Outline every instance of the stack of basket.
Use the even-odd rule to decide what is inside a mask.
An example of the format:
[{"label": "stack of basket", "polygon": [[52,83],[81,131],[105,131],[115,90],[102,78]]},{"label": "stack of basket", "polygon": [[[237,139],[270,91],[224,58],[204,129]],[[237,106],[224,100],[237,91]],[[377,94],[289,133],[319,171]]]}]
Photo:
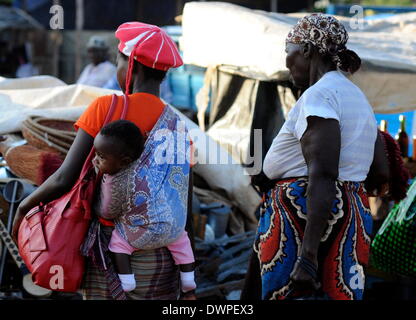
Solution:
[{"label": "stack of basket", "polygon": [[75,138],[76,134],[73,121],[39,117],[37,116],[31,116],[22,123],[22,134],[29,144],[40,149],[47,151],[56,151],[64,155],[66,155]]}]

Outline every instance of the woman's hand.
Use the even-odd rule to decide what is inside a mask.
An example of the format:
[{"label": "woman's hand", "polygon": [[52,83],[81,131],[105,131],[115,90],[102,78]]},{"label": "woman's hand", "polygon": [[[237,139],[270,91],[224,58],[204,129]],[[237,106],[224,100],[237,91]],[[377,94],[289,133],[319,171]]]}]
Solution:
[{"label": "woman's hand", "polygon": [[292,280],[293,288],[297,291],[302,291],[311,290],[315,291],[319,289],[320,287],[320,283],[310,274],[304,270],[298,261],[295,264],[294,270],[292,272],[290,276],[291,282]]}]

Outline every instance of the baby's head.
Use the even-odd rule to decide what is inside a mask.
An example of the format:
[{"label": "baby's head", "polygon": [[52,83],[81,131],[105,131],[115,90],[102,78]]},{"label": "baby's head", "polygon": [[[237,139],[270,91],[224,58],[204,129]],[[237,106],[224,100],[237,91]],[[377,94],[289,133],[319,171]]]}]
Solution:
[{"label": "baby's head", "polygon": [[94,140],[94,146],[96,153],[93,163],[102,173],[113,175],[129,165],[129,164],[140,157],[144,147],[144,139],[138,127],[132,122],[125,120],[119,120],[110,123],[103,127]]}]

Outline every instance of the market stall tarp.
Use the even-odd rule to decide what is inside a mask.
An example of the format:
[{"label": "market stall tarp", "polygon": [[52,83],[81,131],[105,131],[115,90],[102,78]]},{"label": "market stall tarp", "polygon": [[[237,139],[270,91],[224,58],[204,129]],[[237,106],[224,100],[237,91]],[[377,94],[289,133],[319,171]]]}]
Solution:
[{"label": "market stall tarp", "polygon": [[20,9],[6,6],[0,4],[0,31],[11,29],[43,29],[42,25],[24,11]]},{"label": "market stall tarp", "polygon": [[[285,38],[291,28],[303,14],[287,15],[254,10],[227,3],[215,2],[190,2],[185,5],[183,16],[183,35],[180,41],[185,63],[206,67],[218,65],[231,65],[239,68],[239,72],[263,80],[271,79],[284,80],[289,76],[285,64]],[[388,18],[366,22],[359,29],[351,28],[351,20],[339,17],[351,36],[347,46],[356,52],[363,59],[363,68],[351,78],[366,94],[375,111],[379,113],[398,113],[416,108],[416,91],[412,88],[416,80],[416,38],[414,34],[414,26],[416,22],[416,13],[409,13]]]},{"label": "market stall tarp", "polygon": [[0,134],[2,134],[20,131],[22,122],[30,115],[35,115],[53,118],[72,120],[76,120],[82,113],[87,105],[99,96],[112,93],[117,91],[110,90],[84,85],[67,85],[58,79],[48,76],[33,77],[18,79],[3,79],[0,83]]},{"label": "market stall tarp", "polygon": [[22,78],[8,78],[0,77],[0,90],[9,90],[7,89],[16,90],[28,89],[43,88],[48,88],[60,86],[65,86],[66,83],[59,79],[55,77],[46,75],[40,75],[42,76],[37,76]]},{"label": "market stall tarp", "polygon": [[[230,153],[234,159],[252,169],[261,168],[263,160],[274,138],[284,123],[284,114],[296,101],[291,90],[289,81],[263,81],[242,76],[229,72],[223,68],[219,67],[207,69],[204,86],[198,95],[200,102],[198,106],[198,119],[200,127]],[[208,121],[205,119],[208,111],[208,100],[210,105]]]},{"label": "market stall tarp", "polygon": [[[15,89],[9,86],[7,90],[0,90],[0,134],[19,131],[22,123],[30,115],[39,115],[70,120],[76,120],[90,103],[96,98],[103,95],[115,93],[120,96],[121,92],[82,85],[61,85],[45,87],[45,82],[59,84],[59,80],[42,77],[35,77],[28,79],[14,80]],[[217,200],[224,200],[228,203],[239,208],[241,214],[238,218],[250,229],[255,229],[257,222],[254,214],[260,202],[260,197],[251,185],[250,177],[241,165],[232,161],[230,154],[205,133],[193,122],[176,110],[185,122],[190,131],[190,138],[194,141],[198,162],[192,170],[207,182],[210,190],[198,190],[202,194],[209,194]],[[21,83],[33,88],[30,89],[19,89]],[[223,159],[222,164],[218,164],[218,159]],[[27,81],[32,81],[29,86]],[[211,156],[216,153],[216,157]]]}]

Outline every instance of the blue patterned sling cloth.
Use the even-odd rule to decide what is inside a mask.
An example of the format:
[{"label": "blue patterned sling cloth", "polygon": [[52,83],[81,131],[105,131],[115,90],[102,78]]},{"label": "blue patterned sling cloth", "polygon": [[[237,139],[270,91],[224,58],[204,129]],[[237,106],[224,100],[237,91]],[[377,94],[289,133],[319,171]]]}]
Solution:
[{"label": "blue patterned sling cloth", "polygon": [[162,114],[147,138],[142,154],[124,173],[114,178],[114,184],[112,192],[112,202],[120,204],[112,207],[122,210],[115,221],[117,231],[134,247],[138,249],[152,249],[164,247],[176,240],[184,230],[186,222],[190,167],[190,142],[189,135],[184,123],[170,106],[166,106]]}]

